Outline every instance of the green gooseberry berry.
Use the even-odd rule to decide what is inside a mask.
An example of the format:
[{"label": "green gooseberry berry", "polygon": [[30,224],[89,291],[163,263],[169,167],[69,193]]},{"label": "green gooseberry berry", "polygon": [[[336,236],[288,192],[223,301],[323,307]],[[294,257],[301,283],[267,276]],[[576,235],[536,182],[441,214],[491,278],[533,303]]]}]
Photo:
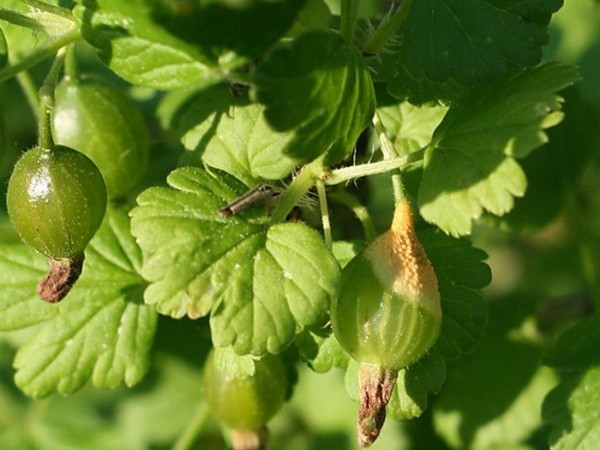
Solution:
[{"label": "green gooseberry berry", "polygon": [[255,370],[253,375],[249,375],[236,377],[221,370],[215,360],[214,351],[208,355],[205,363],[203,375],[203,385],[205,398],[212,411],[219,420],[233,430],[233,438],[234,448],[248,448],[248,442],[261,442],[266,440],[266,424],[281,408],[286,398],[289,388],[289,379],[283,362],[280,356],[268,355],[254,361]]},{"label": "green gooseberry berry", "polygon": [[51,273],[38,285],[38,292],[43,299],[52,302],[58,301],[64,297],[78,277],[83,263],[83,251],[98,229],[102,221],[106,210],[107,200],[106,188],[101,174],[93,162],[83,154],[68,147],[57,146],[49,150],[37,147],[28,151],[17,161],[9,181],[7,193],[7,207],[9,216],[17,232],[23,241],[50,259]]},{"label": "green gooseberry berry", "polygon": [[123,197],[136,185],[143,175],[147,166],[149,154],[149,137],[142,115],[137,106],[132,100],[117,88],[105,82],[92,78],[75,79],[66,78],[57,85],[55,92],[55,102],[52,118],[53,135],[56,143],[79,150],[91,159],[98,167],[106,182],[109,198],[116,199]]},{"label": "green gooseberry berry", "polygon": [[376,439],[385,417],[385,408],[395,383],[397,372],[421,358],[437,340],[441,327],[441,306],[436,275],[414,231],[412,214],[408,202],[401,202],[396,209],[391,228],[372,242],[342,269],[340,293],[332,305],[331,320],[334,333],[340,344],[349,355],[359,363],[359,390],[361,394],[361,409],[359,413],[359,440],[361,445],[368,446]]}]

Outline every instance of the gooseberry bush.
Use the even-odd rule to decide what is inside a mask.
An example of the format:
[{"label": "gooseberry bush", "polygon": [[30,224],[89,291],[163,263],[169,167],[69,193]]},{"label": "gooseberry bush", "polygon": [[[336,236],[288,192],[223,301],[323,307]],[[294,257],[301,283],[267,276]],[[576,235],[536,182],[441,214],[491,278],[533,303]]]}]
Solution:
[{"label": "gooseberry bush", "polygon": [[0,212],[0,447],[14,449],[352,449],[369,446],[382,449],[592,449],[600,441],[599,288],[600,204],[597,200],[600,115],[600,7],[594,0],[509,0],[4,0],[0,6],[0,176],[6,197]]}]

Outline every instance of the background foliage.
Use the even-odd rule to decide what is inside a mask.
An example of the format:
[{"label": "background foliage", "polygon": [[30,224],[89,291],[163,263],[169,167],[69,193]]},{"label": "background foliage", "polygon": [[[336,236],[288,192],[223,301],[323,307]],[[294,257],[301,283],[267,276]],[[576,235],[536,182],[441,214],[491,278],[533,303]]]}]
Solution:
[{"label": "background foliage", "polygon": [[[129,93],[142,108],[151,131],[152,156],[130,224],[125,205],[111,207],[104,224],[88,250],[86,263],[98,269],[85,272],[69,299],[57,307],[43,304],[35,297],[35,284],[45,269],[45,260],[20,244],[2,208],[0,222],[0,447],[14,449],[182,449],[191,439],[202,449],[225,448],[227,439],[201,399],[200,371],[211,342],[245,353],[277,352],[290,347],[309,364],[300,364],[293,397],[271,424],[273,449],[355,449],[355,403],[350,399],[355,373],[334,342],[320,327],[338,269],[316,231],[299,224],[266,225],[264,210],[233,219],[234,232],[210,243],[205,230],[222,230],[212,213],[258,179],[277,180],[289,176],[297,165],[319,156],[318,142],[330,142],[324,159],[331,165],[352,157],[352,144],[371,120],[376,101],[386,132],[400,155],[418,154],[428,143],[423,167],[408,167],[403,174],[424,219],[448,233],[420,222],[419,235],[437,271],[444,302],[444,329],[437,345],[422,361],[401,372],[388,414],[403,421],[388,421],[374,449],[560,449],[593,448],[600,439],[597,408],[600,379],[597,362],[600,249],[600,8],[593,0],[569,0],[552,18],[546,47],[545,25],[561,1],[519,2],[440,0],[415,2],[403,38],[389,44],[398,60],[368,59],[320,22],[324,7],[339,13],[339,3],[315,1],[294,21],[304,2],[243,14],[224,24],[218,1],[201,14],[178,17],[168,15],[168,2],[152,2],[153,8],[142,8],[143,1],[98,0],[76,2],[75,12],[88,45],[77,48],[82,71],[99,74]],[[50,64],[45,60],[27,73],[0,83],[0,178],[5,186],[17,156],[36,142],[35,116],[26,97],[28,83],[40,84]],[[224,272],[237,275],[220,283],[245,289],[255,276],[271,286],[285,286],[287,278],[302,279],[311,290],[290,290],[288,313],[266,315],[280,306],[270,303],[272,291],[243,302],[235,292],[213,292],[205,288]],[[209,87],[225,73],[241,75],[247,62],[260,56],[285,32],[301,38],[279,48],[253,75],[254,101],[233,97],[223,86]],[[388,177],[378,174],[347,188],[364,202],[379,233],[389,225],[391,202]],[[18,60],[40,44],[43,34],[1,22],[12,57]],[[334,241],[356,239],[363,231],[341,202],[332,203]],[[259,332],[248,336],[248,307],[276,321],[277,337]],[[448,106],[416,106],[392,99],[379,82],[389,83],[390,93],[417,103],[442,98]],[[356,245],[337,241],[333,253],[342,262],[355,253]],[[299,257],[320,262],[320,271],[301,270],[288,261]],[[363,2],[360,16],[377,18],[383,2]],[[230,174],[215,179],[198,168],[175,168],[201,163]],[[248,256],[265,258],[264,272],[253,272],[243,263]],[[48,35],[59,35],[65,24],[44,22]],[[540,57],[545,64],[512,76],[511,68],[536,64]],[[286,64],[289,57],[308,54],[300,68]],[[241,249],[235,258],[217,258],[226,248]],[[275,25],[255,34],[258,18]],[[332,114],[329,106],[344,102],[345,114]],[[336,87],[305,98],[317,85]],[[181,304],[180,291],[198,293]],[[331,187],[331,198],[344,198],[338,187]],[[446,13],[453,8],[463,21],[455,21]],[[287,102],[304,105],[290,112]],[[19,1],[5,5],[26,10]],[[232,299],[220,309],[220,297]],[[423,50],[422,42],[440,43]],[[469,149],[458,158],[455,149]],[[370,75],[378,82],[371,91]]]}]

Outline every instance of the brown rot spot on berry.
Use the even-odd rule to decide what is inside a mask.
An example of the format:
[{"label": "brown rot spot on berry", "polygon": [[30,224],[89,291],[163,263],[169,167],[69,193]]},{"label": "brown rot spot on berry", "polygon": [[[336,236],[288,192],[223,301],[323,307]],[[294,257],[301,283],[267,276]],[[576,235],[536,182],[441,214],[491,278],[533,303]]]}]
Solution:
[{"label": "brown rot spot on berry", "polygon": [[81,253],[71,258],[49,259],[50,268],[48,273],[40,282],[37,288],[37,292],[40,298],[45,301],[51,303],[58,303],[68,294],[81,274],[85,255]]}]

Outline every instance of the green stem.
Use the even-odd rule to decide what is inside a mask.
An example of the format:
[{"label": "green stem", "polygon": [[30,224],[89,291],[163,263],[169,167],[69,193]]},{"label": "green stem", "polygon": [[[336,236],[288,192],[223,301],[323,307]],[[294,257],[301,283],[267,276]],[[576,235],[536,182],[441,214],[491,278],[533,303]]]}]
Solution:
[{"label": "green stem", "polygon": [[331,196],[332,200],[336,201],[350,208],[362,225],[366,240],[368,242],[372,241],[377,236],[377,232],[368,209],[354,196],[346,192],[339,191],[341,192],[334,192]]},{"label": "green stem", "polygon": [[[385,129],[378,114],[376,112],[373,118],[373,123],[379,139],[381,150],[385,160],[389,161],[394,159],[398,156],[393,144],[385,132]],[[396,205],[407,199],[407,194],[405,190],[399,167],[391,172],[391,180],[394,199]]]},{"label": "green stem", "polygon": [[0,20],[2,20],[15,25],[32,29],[38,31],[44,31],[43,25],[38,21],[27,16],[22,13],[15,11],[9,10],[4,8],[0,8]]},{"label": "green stem", "polygon": [[322,167],[320,159],[308,165],[304,166],[301,172],[293,180],[282,194],[281,197],[273,211],[271,218],[271,222],[274,223],[283,222],[293,208],[314,184],[317,177],[317,170]]},{"label": "green stem", "polygon": [[51,128],[51,115],[54,104],[54,91],[59,78],[60,72],[63,66],[66,48],[60,48],[42,86],[39,93],[40,101],[40,105],[38,122],[39,128],[38,143],[41,148],[49,151],[54,147]]},{"label": "green stem", "polygon": [[[328,172],[324,172],[321,177],[326,185],[334,185],[338,184],[362,177],[385,173],[401,167],[416,159],[415,157],[410,158],[412,155],[416,155],[417,152],[407,156],[399,157],[394,159],[356,165],[333,170]],[[422,154],[420,150],[418,153]]]},{"label": "green stem", "polygon": [[407,6],[410,1],[404,0],[396,10],[384,19],[376,30],[362,46],[363,53],[378,53],[390,38],[403,23],[406,19],[408,8]]},{"label": "green stem", "polygon": [[21,71],[17,76],[17,80],[22,89],[29,104],[35,116],[38,117],[39,109],[40,107],[38,95],[38,89],[36,85],[28,71]]},{"label": "green stem", "polygon": [[358,8],[359,2],[356,0],[341,0],[341,19],[340,32],[344,38],[345,42],[348,44],[352,44],[354,37],[355,30],[356,24],[358,17]]},{"label": "green stem", "polygon": [[57,6],[46,3],[42,1],[36,0],[20,0],[20,2],[26,4],[35,9],[66,18],[73,20],[73,16],[70,10]]},{"label": "green stem", "polygon": [[65,69],[65,73],[67,77],[73,80],[77,80],[79,77],[79,69],[77,63],[75,51],[75,45],[69,45],[66,55],[64,65]]},{"label": "green stem", "polygon": [[20,72],[34,66],[44,60],[52,56],[60,49],[80,39],[80,32],[76,29],[72,29],[72,30],[49,42],[45,45],[18,62],[1,70],[0,71],[0,82],[4,81],[14,76]]},{"label": "green stem", "polygon": [[590,248],[589,243],[583,241],[579,246],[579,251],[583,272],[588,283],[593,304],[596,311],[600,311],[600,285],[598,281],[600,278],[600,274],[597,268],[597,262],[594,253]]},{"label": "green stem", "polygon": [[172,450],[187,450],[191,449],[197,437],[202,430],[209,416],[209,408],[203,403],[198,409],[196,413],[182,434],[172,448]]},{"label": "green stem", "polygon": [[332,237],[330,219],[328,206],[327,201],[327,195],[326,191],[325,186],[322,180],[316,179],[316,184],[319,200],[323,231],[324,235],[324,240],[326,245],[330,250],[332,247]]}]

